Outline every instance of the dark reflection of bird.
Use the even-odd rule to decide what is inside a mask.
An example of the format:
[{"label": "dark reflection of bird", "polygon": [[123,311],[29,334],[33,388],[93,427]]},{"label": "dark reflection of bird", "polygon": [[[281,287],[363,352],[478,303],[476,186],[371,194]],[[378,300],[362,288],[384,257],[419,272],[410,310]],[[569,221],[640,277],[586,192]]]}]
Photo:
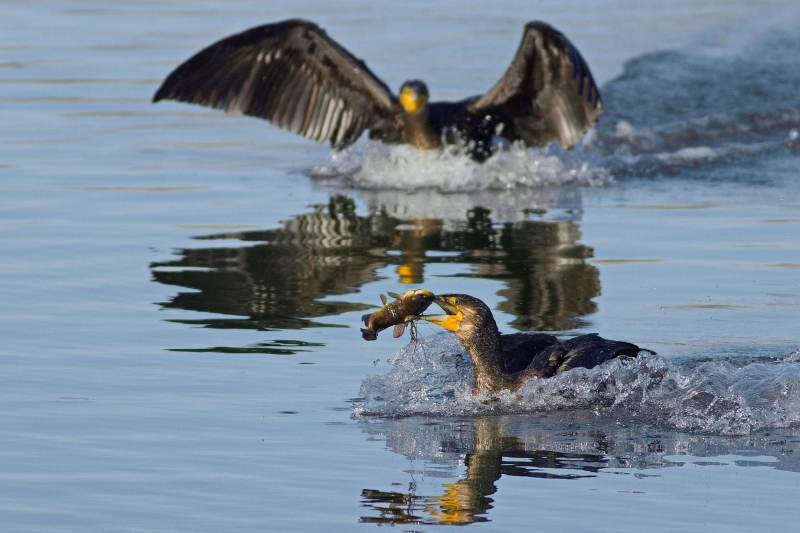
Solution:
[{"label": "dark reflection of bird", "polygon": [[[334,298],[374,280],[376,271],[395,264],[401,281],[424,283],[424,270],[442,262],[472,265],[476,277],[503,280],[508,287],[499,293],[513,299],[500,304],[498,308],[517,318],[511,324],[516,330],[562,330],[581,323],[582,317],[596,311],[592,299],[600,293],[599,271],[584,259],[592,256],[592,250],[579,242],[580,234],[575,222],[547,222],[531,220],[500,224],[488,217],[488,209],[477,208],[469,211],[463,220],[426,218],[400,219],[379,207],[370,216],[358,216],[354,199],[334,194],[327,206],[315,205],[312,212],[289,217],[277,228],[226,232],[195,237],[200,247],[180,249],[177,258],[150,264],[154,281],[182,288],[162,305],[166,308],[198,311],[215,316],[175,318],[181,322],[215,328],[291,329],[323,326],[316,318],[367,309],[362,305]],[[442,198],[430,197],[433,213]],[[399,256],[387,255],[384,250],[400,250]]]},{"label": "dark reflection of bird", "polygon": [[416,80],[404,82],[398,97],[358,59],[333,40],[316,23],[295,19],[257,27],[226,38],[202,50],[175,69],[154,95],[153,100],[171,99],[239,112],[269,120],[280,127],[321,143],[329,141],[336,150],[354,143],[366,129],[370,130],[370,137],[389,143],[407,143],[421,149],[438,149],[445,143],[463,145],[475,159],[482,160],[491,155],[492,136],[496,135],[531,146],[543,146],[556,141],[569,148],[595,123],[602,111],[600,94],[587,65],[576,48],[563,34],[544,22],[531,22],[526,25],[520,47],[503,77],[486,94],[455,102],[428,102],[428,90],[423,82]]},{"label": "dark reflection of bird", "polygon": [[471,296],[460,294],[437,295],[434,301],[446,314],[419,317],[453,332],[464,346],[473,363],[475,378],[474,394],[485,392],[492,393],[504,390],[516,390],[530,378],[547,378],[576,367],[592,368],[619,356],[636,357],[642,349],[632,343],[608,340],[594,334],[582,335],[562,342],[552,335],[533,333],[520,333],[501,335],[490,310],[483,301]]},{"label": "dark reflection of bird", "polygon": [[[413,462],[425,457],[432,466],[447,464],[455,458],[467,468],[457,481],[444,483],[439,494],[427,494],[412,484],[407,492],[364,489],[361,494],[361,506],[374,512],[361,518],[360,522],[386,524],[417,524],[458,525],[489,521],[495,501],[504,501],[498,481],[503,477],[568,480],[594,477],[604,469],[625,466],[631,463],[630,439],[620,439],[618,450],[603,428],[593,423],[584,428],[572,421],[569,432],[551,425],[548,430],[519,418],[510,427],[508,418],[492,415],[475,417],[467,422],[462,419],[450,422],[442,420],[432,421],[395,420],[387,421],[388,426],[366,430],[369,435],[385,440],[387,450],[403,454]],[[642,464],[655,465],[663,458],[654,448],[661,442],[650,438],[636,457]],[[436,450],[427,456],[429,450]]]}]

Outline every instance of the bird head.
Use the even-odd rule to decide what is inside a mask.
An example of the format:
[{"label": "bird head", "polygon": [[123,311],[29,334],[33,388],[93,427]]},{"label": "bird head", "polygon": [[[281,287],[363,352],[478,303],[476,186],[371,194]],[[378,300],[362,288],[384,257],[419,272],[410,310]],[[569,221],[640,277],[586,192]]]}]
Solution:
[{"label": "bird head", "polygon": [[399,101],[406,112],[413,113],[424,109],[427,104],[428,98],[428,89],[424,82],[417,80],[411,80],[404,83],[401,87],[399,95]]}]

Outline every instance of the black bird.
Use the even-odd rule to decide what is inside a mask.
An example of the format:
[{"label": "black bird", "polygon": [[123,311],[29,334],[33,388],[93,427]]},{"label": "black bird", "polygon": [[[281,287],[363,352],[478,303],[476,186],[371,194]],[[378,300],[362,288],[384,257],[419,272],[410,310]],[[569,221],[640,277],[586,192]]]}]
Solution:
[{"label": "black bird", "polygon": [[593,334],[582,335],[562,342],[552,335],[533,333],[500,334],[490,309],[480,300],[472,296],[460,294],[437,295],[433,301],[446,312],[442,315],[431,315],[418,317],[452,331],[461,342],[472,360],[475,377],[474,395],[484,392],[494,393],[504,390],[516,390],[531,378],[548,378],[570,369],[580,367],[591,368],[620,356],[635,357],[642,351],[654,353],[627,342],[608,340]]},{"label": "black bird", "polygon": [[268,120],[280,127],[321,143],[328,141],[338,151],[353,143],[368,129],[370,138],[389,143],[407,143],[421,149],[437,149],[445,143],[461,145],[478,161],[492,154],[492,137],[496,135],[531,146],[543,146],[556,141],[569,148],[596,122],[603,109],[600,94],[588,66],[572,43],[561,33],[546,23],[537,21],[526,24],[520,47],[503,77],[486,94],[455,102],[428,102],[428,89],[421,80],[405,81],[397,96],[358,59],[333,40],[316,24],[299,18],[257,27],[225,38],[202,50],[179,66],[169,75],[155,94],[152,101],[171,99],[239,112]]}]

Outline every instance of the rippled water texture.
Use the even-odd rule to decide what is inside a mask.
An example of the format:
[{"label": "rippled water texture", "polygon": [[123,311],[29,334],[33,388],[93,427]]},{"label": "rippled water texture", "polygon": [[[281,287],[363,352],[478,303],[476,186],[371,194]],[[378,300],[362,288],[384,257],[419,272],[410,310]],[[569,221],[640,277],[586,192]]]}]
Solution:
[{"label": "rippled water texture", "polygon": [[[4,2],[0,8],[0,515],[3,531],[356,531],[392,524],[400,532],[433,531],[457,523],[491,531],[796,531],[800,522],[800,337],[796,331],[800,303],[800,91],[800,9],[795,2],[433,2],[125,2]],[[516,49],[524,22],[542,18],[565,32],[582,52],[601,87],[605,111],[600,121],[572,150],[504,145],[482,166],[455,152],[424,152],[362,140],[339,154],[255,119],[173,102],[150,103],[161,80],[179,63],[213,41],[255,25],[293,17],[315,20],[395,90],[406,79],[423,78],[434,100],[455,100],[486,91],[502,75]],[[527,384],[497,399],[471,396],[472,365],[453,336],[420,323],[417,343],[382,332],[374,343],[361,340],[360,317],[379,308],[379,294],[416,289],[473,294],[490,305],[502,331],[546,331],[563,339],[592,331],[657,351]]]}]

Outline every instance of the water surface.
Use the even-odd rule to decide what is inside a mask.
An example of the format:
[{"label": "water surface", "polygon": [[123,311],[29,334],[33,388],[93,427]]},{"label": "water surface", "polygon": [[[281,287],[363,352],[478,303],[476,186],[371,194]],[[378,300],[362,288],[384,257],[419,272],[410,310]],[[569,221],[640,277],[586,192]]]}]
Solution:
[{"label": "water surface", "polygon": [[[0,521],[13,531],[353,531],[393,523],[399,531],[431,531],[441,524],[472,523],[483,529],[706,531],[797,530],[799,380],[797,370],[800,249],[798,9],[793,2],[521,2],[491,7],[475,2],[387,5],[362,2],[281,4],[258,2],[5,2],[0,11],[0,239],[5,253],[0,265]],[[182,60],[216,39],[258,24],[296,16],[314,19],[395,89],[407,78],[425,78],[435,99],[456,99],[483,92],[503,74],[527,20],[544,19],[566,32],[587,59],[603,92],[606,114],[574,151],[507,149],[481,167],[455,154],[425,154],[363,142],[341,155],[255,120],[177,103],[148,101],[164,76]],[[503,331],[549,331],[561,336],[590,332],[639,343],[659,353],[635,366],[605,368],[526,390],[523,401],[488,410],[465,395],[471,369],[452,341],[423,327],[424,355],[386,333],[371,344],[360,340],[358,317],[379,305],[378,293],[416,288],[474,294],[491,305]]]}]

